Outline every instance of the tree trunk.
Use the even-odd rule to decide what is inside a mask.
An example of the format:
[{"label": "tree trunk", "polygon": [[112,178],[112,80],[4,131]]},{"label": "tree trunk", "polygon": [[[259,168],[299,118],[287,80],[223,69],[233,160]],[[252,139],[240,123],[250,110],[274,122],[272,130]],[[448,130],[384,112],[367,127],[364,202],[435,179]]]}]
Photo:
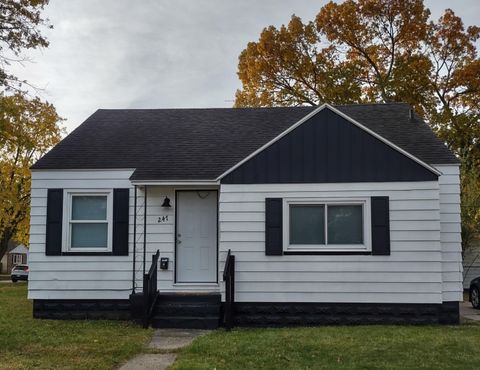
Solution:
[{"label": "tree trunk", "polygon": [[0,239],[0,260],[1,260],[7,251],[8,247],[8,244],[12,236],[12,232],[11,234],[10,230],[6,230],[1,234]]}]

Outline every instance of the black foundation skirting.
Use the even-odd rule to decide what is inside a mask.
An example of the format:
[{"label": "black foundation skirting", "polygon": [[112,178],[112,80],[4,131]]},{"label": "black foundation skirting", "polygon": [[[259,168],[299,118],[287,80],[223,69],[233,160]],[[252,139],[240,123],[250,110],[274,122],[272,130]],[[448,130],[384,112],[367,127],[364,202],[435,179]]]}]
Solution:
[{"label": "black foundation skirting", "polygon": [[[303,303],[265,302],[261,303],[253,302],[235,302],[235,309],[234,320],[236,326],[255,327],[335,325],[390,324],[459,324],[459,302],[444,302],[440,304],[399,304],[377,303]],[[78,320],[85,319],[135,320],[134,301],[124,300],[33,300],[33,318],[50,319]]]},{"label": "black foundation skirting", "polygon": [[101,319],[116,320],[130,320],[130,304],[129,300],[42,300],[37,299],[33,301],[33,317],[43,319],[53,319],[76,320],[88,319],[93,320]]},{"label": "black foundation skirting", "polygon": [[398,304],[376,303],[257,303],[236,302],[235,307],[235,326],[260,327],[304,326],[327,325],[352,325],[375,324],[459,324],[459,302],[443,302],[443,304]]}]

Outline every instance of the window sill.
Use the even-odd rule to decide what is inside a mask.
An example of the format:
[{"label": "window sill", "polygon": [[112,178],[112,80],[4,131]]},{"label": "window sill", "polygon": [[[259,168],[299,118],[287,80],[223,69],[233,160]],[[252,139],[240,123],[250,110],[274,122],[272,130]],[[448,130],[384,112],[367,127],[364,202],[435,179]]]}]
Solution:
[{"label": "window sill", "polygon": [[286,255],[372,255],[372,251],[356,251],[352,250],[348,251],[324,251],[313,250],[309,251],[284,251],[283,254]]}]

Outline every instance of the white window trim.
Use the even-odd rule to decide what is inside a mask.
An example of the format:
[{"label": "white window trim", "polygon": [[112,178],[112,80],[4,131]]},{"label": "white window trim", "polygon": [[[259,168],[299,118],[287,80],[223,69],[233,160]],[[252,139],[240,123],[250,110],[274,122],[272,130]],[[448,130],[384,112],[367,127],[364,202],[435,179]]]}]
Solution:
[{"label": "white window trim", "polygon": [[[358,198],[283,198],[283,248],[284,252],[371,252],[371,212],[370,197],[364,197]],[[290,205],[317,205],[362,205],[363,211],[363,244],[346,244],[290,245]],[[325,220],[325,239],[327,243],[327,217]]]},{"label": "white window trim", "polygon": [[[113,215],[113,189],[65,189],[64,191],[62,237],[62,251],[65,252],[112,252]],[[71,223],[72,197],[74,196],[107,196],[107,247],[87,248],[71,248]]]}]

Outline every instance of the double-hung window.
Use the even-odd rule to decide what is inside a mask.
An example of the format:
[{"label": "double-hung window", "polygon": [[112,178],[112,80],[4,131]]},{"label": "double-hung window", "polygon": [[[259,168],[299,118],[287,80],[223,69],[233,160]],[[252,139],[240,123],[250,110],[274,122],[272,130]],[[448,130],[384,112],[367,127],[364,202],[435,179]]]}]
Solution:
[{"label": "double-hung window", "polygon": [[371,251],[370,232],[370,205],[367,199],[308,199],[302,200],[284,199],[284,251],[324,251],[328,252],[345,251]]},{"label": "double-hung window", "polygon": [[82,192],[68,192],[64,212],[67,227],[64,228],[64,250],[72,252],[108,252],[112,250],[112,193],[109,191]]}]

